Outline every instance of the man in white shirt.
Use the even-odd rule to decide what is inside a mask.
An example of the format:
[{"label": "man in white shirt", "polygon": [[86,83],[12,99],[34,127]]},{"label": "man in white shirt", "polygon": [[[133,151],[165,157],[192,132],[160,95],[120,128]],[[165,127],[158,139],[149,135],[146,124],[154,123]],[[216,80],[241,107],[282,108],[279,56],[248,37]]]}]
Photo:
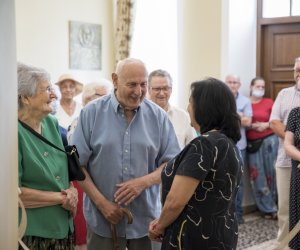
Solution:
[{"label": "man in white shirt", "polygon": [[[246,135],[246,128],[250,126],[252,121],[252,107],[251,102],[249,98],[239,93],[239,89],[241,86],[241,81],[239,76],[235,74],[228,74],[225,79],[225,82],[228,86],[232,92],[236,100],[237,110],[240,117],[241,122],[241,126],[240,130],[241,134],[241,139],[238,141],[237,146],[240,150],[243,160],[245,167],[246,163],[246,148],[247,144]],[[236,213],[238,220],[239,225],[244,223],[243,214],[243,206],[242,206],[244,194],[244,181],[245,175],[241,181],[237,195],[236,202]]]},{"label": "man in white shirt", "polygon": [[286,153],[283,145],[285,133],[285,129],[287,122],[288,116],[291,110],[296,107],[300,107],[300,88],[298,80],[300,84],[300,57],[295,59],[294,72],[294,79],[296,83],[294,86],[282,89],[278,94],[275,100],[270,118],[270,126],[279,139],[278,156],[275,164],[276,170],[276,178],[278,194],[278,226],[279,228],[277,238],[278,243],[281,243],[289,231],[289,196],[290,190],[291,168],[291,159]]},{"label": "man in white shirt", "polygon": [[148,82],[149,98],[167,112],[169,118],[175,130],[176,135],[181,148],[182,149],[193,139],[197,136],[196,131],[191,127],[190,122],[190,118],[187,112],[182,109],[173,106],[169,104],[169,100],[172,92],[172,79],[169,73],[164,70],[159,69],[150,73],[148,78]]}]

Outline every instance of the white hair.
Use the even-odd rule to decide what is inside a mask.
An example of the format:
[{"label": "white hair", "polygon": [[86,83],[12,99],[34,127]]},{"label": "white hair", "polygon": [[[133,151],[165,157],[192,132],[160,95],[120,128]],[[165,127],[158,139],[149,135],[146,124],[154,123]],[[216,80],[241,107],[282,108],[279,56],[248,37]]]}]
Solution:
[{"label": "white hair", "polygon": [[108,93],[112,90],[113,86],[111,82],[112,81],[110,81],[106,79],[100,79],[100,80],[96,82],[92,82],[85,85],[84,84],[82,95],[82,102],[84,106],[86,103],[86,99],[92,96],[96,93],[96,88],[101,87],[103,87],[107,92]]}]

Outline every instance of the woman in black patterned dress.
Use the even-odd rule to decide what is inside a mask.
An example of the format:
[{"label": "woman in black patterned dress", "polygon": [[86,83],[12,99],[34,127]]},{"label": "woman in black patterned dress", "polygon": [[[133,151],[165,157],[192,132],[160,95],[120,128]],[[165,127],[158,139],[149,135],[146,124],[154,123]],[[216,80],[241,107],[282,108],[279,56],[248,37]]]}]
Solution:
[{"label": "woman in black patterned dress", "polygon": [[[300,187],[300,121],[300,107],[292,109],[288,117],[287,125],[285,134],[284,145],[287,155],[292,158],[292,166],[290,186],[289,222],[289,228],[291,231],[300,219],[300,191],[299,193]],[[295,250],[300,249],[300,232],[290,241],[289,246],[290,248]]]},{"label": "woman in black patterned dress", "polygon": [[160,217],[149,224],[149,236],[152,240],[162,241],[162,250],[177,249],[183,250],[216,249],[236,249],[238,233],[238,226],[234,208],[235,199],[242,173],[242,162],[239,151],[235,144],[240,138],[240,120],[236,110],[235,100],[229,88],[222,82],[212,77],[202,81],[192,83],[190,101],[188,109],[191,119],[192,126],[202,134],[188,145],[172,160],[166,166],[162,172],[162,192],[163,208]]}]

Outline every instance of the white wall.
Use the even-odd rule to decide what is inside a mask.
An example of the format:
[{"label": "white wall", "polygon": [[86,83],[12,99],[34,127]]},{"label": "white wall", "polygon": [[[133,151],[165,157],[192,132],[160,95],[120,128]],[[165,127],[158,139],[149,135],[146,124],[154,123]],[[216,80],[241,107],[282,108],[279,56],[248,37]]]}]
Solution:
[{"label": "white wall", "polygon": [[[219,78],[223,81],[227,73],[235,73],[240,75],[242,83],[240,92],[245,95],[249,96],[249,84],[251,79],[256,76],[256,1],[250,0],[212,0],[208,1],[202,0],[178,0],[178,82],[180,83],[178,92],[181,94],[178,99],[178,105],[185,109],[187,107],[190,83],[208,76]],[[254,202],[251,192],[247,168],[246,167],[244,176],[245,190],[244,205],[252,205]]]},{"label": "white wall", "polygon": [[[78,0],[16,0],[17,59],[21,61],[42,67],[49,71],[53,81],[56,81],[59,75],[66,72],[72,72],[80,81],[87,82],[96,80],[103,77],[110,79],[110,75],[113,70],[114,61],[113,56],[113,25],[112,0],[88,0],[84,1]],[[189,95],[189,87],[191,82],[210,75],[224,80],[226,73],[235,73],[240,75],[242,82],[241,93],[248,95],[249,81],[255,76],[256,62],[256,1],[250,0],[209,0],[178,0],[178,77],[179,93],[177,102],[180,107],[186,109]],[[102,24],[102,50],[103,56],[102,61],[103,69],[99,71],[68,70],[69,43],[68,38],[68,20]],[[253,204],[248,182],[246,188],[245,205]]]},{"label": "white wall", "polygon": [[18,215],[17,197],[18,197],[17,189],[18,185],[17,140],[17,88],[16,65],[16,54],[15,49],[16,45],[15,38],[15,23],[14,0],[0,0],[0,31],[1,35],[0,44],[0,74],[1,78],[0,85],[0,112],[1,116],[0,131],[0,187],[1,191],[0,212],[0,249],[17,249],[17,237]]},{"label": "white wall", "polygon": [[221,30],[221,2],[218,0],[203,1],[205,0],[178,0],[178,77],[179,89],[178,93],[181,93],[178,100],[178,105],[185,109],[186,109],[188,103],[190,83],[204,78],[210,76],[218,78],[220,77]]},{"label": "white wall", "polygon": [[[249,97],[249,88],[251,79],[256,76],[256,1],[250,0],[242,0],[244,1],[236,0],[222,0],[222,38],[221,43],[222,47],[221,62],[221,79],[225,80],[225,76],[229,73],[234,73],[240,75],[242,84],[239,92]],[[244,206],[252,205],[255,204],[252,193],[249,177],[248,167],[246,166],[244,170]]]},{"label": "white wall", "polygon": [[[72,73],[80,81],[84,83],[95,81],[100,78],[106,78],[110,80],[111,74],[113,70],[113,31],[112,8],[112,0],[50,0],[16,0],[16,21],[17,43],[17,59],[22,62],[31,64],[46,69],[51,75],[54,83],[62,73]],[[102,25],[102,70],[69,70],[69,36],[68,21],[78,21]]]},{"label": "white wall", "polygon": [[178,100],[178,105],[185,109],[188,102],[189,85],[193,81],[201,79],[208,76],[216,77],[224,80],[227,73],[235,73],[241,76],[242,85],[240,90],[242,94],[249,96],[249,88],[250,80],[256,76],[256,1],[250,0],[221,0],[212,0],[208,1],[202,0],[178,0],[178,81],[180,84],[179,92],[181,95]]},{"label": "white wall", "polygon": [[221,77],[224,81],[226,75],[229,73],[234,73],[240,75],[242,85],[239,91],[243,94],[249,96],[249,88],[251,79],[256,76],[256,1],[250,0],[223,0],[222,4],[222,58]]}]

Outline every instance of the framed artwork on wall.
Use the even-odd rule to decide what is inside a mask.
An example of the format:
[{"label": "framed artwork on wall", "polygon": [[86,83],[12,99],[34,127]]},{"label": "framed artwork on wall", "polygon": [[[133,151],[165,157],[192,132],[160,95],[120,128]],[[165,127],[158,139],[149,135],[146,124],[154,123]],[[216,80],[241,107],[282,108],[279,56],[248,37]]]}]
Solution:
[{"label": "framed artwork on wall", "polygon": [[69,21],[69,69],[94,70],[101,70],[102,66],[101,60],[102,54],[102,29],[101,25],[74,21]]}]

